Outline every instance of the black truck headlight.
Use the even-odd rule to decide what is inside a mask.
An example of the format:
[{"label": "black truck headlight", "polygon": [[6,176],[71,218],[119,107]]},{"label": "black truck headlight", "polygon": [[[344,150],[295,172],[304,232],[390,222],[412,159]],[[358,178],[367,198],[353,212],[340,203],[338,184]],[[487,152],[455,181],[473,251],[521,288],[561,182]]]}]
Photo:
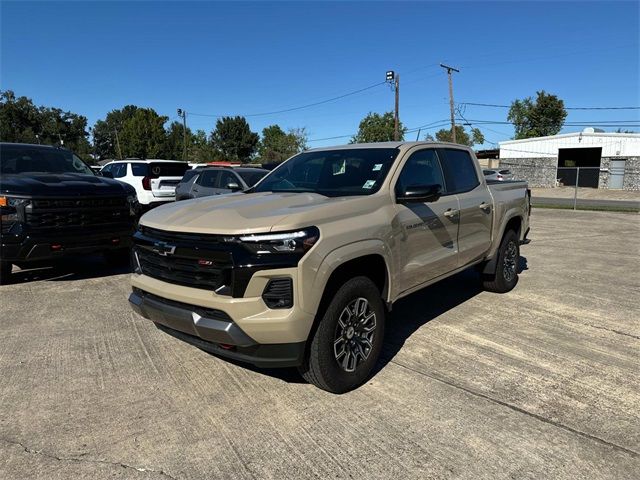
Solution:
[{"label": "black truck headlight", "polygon": [[314,246],[320,237],[319,230],[315,227],[310,227],[294,231],[247,235],[239,237],[236,239],[256,254],[297,254],[301,256]]},{"label": "black truck headlight", "polygon": [[29,204],[29,199],[19,198],[14,197],[0,196],[0,222],[2,226],[2,233],[7,233],[15,223],[20,221],[21,216],[20,212]]},{"label": "black truck headlight", "polygon": [[128,195],[126,199],[128,208],[129,208],[130,216],[135,216],[137,213],[138,209],[138,205],[137,196],[134,194],[130,195]]}]

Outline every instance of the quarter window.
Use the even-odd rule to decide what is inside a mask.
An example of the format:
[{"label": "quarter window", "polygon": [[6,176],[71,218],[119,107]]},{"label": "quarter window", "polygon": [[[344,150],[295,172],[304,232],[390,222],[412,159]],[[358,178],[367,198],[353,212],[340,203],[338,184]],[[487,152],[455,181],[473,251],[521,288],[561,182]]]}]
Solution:
[{"label": "quarter window", "polygon": [[458,193],[470,191],[479,185],[479,181],[474,162],[468,150],[452,149],[440,149],[439,151],[447,187],[447,193]]},{"label": "quarter window", "polygon": [[148,165],[144,163],[133,163],[131,164],[132,172],[133,176],[140,177],[142,177],[147,176],[148,172]]}]

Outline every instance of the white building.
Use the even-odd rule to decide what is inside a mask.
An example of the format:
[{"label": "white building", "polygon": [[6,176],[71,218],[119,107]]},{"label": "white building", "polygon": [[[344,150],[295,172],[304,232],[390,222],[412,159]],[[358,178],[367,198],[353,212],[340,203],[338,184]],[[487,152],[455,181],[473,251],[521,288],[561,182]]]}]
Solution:
[{"label": "white building", "polygon": [[575,185],[577,176],[579,186],[640,190],[640,133],[611,133],[599,131],[593,128],[587,128],[580,132],[500,142],[500,165],[508,167],[520,178],[528,180],[534,186],[551,187],[557,185]]}]

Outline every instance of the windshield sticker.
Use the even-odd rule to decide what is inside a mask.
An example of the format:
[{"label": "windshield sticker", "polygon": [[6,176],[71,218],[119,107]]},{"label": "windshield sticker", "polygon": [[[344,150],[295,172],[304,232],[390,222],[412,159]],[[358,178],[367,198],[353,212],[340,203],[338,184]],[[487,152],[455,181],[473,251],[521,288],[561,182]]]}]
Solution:
[{"label": "windshield sticker", "polygon": [[362,188],[365,189],[372,189],[376,182],[376,180],[367,180],[364,184]]},{"label": "windshield sticker", "polygon": [[373,168],[373,171],[380,171],[382,168],[383,164],[375,164]]}]

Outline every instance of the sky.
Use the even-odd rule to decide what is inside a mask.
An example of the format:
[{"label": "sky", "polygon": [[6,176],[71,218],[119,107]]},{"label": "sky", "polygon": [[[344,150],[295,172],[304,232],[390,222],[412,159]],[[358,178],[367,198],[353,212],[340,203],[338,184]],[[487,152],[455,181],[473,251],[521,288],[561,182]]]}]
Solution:
[{"label": "sky", "polygon": [[[459,68],[453,79],[455,102],[505,105],[543,90],[558,95],[568,107],[640,106],[639,2],[295,2],[17,2],[0,0],[0,88],[32,98],[36,104],[62,108],[86,116],[91,126],[111,110],[130,104],[152,108],[175,121],[177,107],[186,110],[189,128],[212,131],[217,115],[246,115],[254,132],[275,123],[285,128],[307,128],[311,147],[347,143],[366,113],[392,111],[395,93],[384,81],[387,69],[400,73],[400,119],[409,130],[406,139],[421,137],[445,126],[449,116],[448,83],[440,62]],[[485,121],[506,122],[507,108],[459,105],[461,115],[485,134],[485,149],[513,136],[513,127],[501,123],[481,124]],[[579,131],[588,125],[601,126],[640,125],[640,110],[570,110],[563,132]],[[366,88],[358,93],[308,108],[268,115],[262,114],[320,102]]]}]

